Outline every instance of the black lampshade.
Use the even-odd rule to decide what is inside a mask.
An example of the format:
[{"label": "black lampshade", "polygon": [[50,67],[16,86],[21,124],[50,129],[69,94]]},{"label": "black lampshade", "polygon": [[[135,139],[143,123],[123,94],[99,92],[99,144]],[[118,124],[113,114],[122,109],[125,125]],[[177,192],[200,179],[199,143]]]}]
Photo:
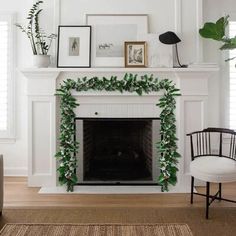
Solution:
[{"label": "black lampshade", "polygon": [[159,36],[160,43],[161,42],[164,44],[176,44],[180,42],[181,41],[177,35],[173,32],[172,31],[168,31],[164,33],[160,35]]}]

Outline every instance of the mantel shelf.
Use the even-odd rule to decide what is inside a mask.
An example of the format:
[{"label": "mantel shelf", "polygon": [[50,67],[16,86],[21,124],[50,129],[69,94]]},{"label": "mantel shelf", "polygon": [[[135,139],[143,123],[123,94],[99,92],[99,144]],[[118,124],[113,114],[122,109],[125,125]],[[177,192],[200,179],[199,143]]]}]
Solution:
[{"label": "mantel shelf", "polygon": [[87,72],[92,73],[96,72],[100,73],[105,72],[127,73],[132,72],[140,73],[145,72],[149,73],[156,72],[166,73],[173,72],[171,73],[199,72],[212,72],[219,71],[219,67],[215,66],[216,67],[196,67],[190,68],[192,67],[186,68],[138,68],[134,68],[114,67],[104,67],[80,68],[30,68],[26,68],[20,69],[21,72],[26,73],[47,73],[74,72],[81,72],[79,73]]}]

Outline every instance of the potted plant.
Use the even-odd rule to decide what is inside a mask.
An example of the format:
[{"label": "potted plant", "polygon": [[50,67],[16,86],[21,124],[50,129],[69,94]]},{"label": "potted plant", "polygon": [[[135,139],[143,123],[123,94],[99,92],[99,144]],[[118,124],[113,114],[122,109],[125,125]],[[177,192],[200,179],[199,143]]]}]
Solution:
[{"label": "potted plant", "polygon": [[38,0],[32,7],[29,11],[27,19],[28,21],[27,27],[17,23],[16,25],[22,32],[26,34],[30,42],[33,54],[33,62],[34,66],[39,67],[48,67],[50,63],[50,55],[48,55],[48,52],[51,46],[52,42],[56,37],[56,34],[46,34],[40,27],[39,22],[39,18],[40,14],[42,11],[42,9],[40,9],[40,5],[44,2],[40,0]]},{"label": "potted plant", "polygon": [[[236,48],[236,36],[232,38],[230,38],[227,36],[226,35],[226,29],[228,25],[229,21],[228,20],[229,16],[228,15],[224,17],[222,17],[215,22],[206,22],[203,27],[204,28],[199,29],[199,33],[202,37],[211,39],[222,42],[223,44],[220,48],[220,50],[231,50]],[[236,57],[232,57],[234,58],[229,58],[225,60],[228,61],[236,58]]]}]

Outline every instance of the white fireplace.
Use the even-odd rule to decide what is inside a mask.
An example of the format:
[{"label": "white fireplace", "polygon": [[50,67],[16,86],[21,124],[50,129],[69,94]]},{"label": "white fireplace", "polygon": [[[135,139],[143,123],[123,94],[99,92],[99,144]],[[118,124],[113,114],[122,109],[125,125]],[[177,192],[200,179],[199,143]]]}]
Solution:
[{"label": "white fireplace", "polygon": [[[58,147],[59,121],[59,101],[55,94],[56,88],[67,78],[75,79],[84,77],[103,76],[108,77],[115,74],[119,78],[123,77],[125,73],[135,73],[140,75],[151,74],[161,79],[167,78],[172,80],[180,90],[182,96],[177,98],[176,116],[177,122],[178,152],[182,155],[178,165],[179,171],[177,175],[178,181],[176,186],[170,188],[171,192],[184,192],[189,191],[189,185],[190,181],[189,172],[189,166],[190,158],[189,145],[186,133],[207,127],[208,123],[208,80],[218,69],[214,67],[212,68],[104,68],[64,69],[53,68],[39,69],[24,69],[22,71],[27,79],[28,113],[28,122],[29,126],[28,141],[28,185],[31,186],[55,188],[59,186],[57,175],[57,164],[54,156]],[[79,182],[87,183],[85,176],[83,141],[82,135],[85,130],[81,124],[86,119],[98,119],[102,120],[109,119],[145,119],[158,118],[160,113],[160,108],[156,105],[161,94],[152,93],[139,96],[135,93],[103,92],[88,91],[72,94],[77,98],[80,105],[76,109],[76,115],[79,121],[78,126],[78,140],[80,141],[79,158],[78,172]],[[155,183],[158,173],[158,168],[152,171],[152,178],[146,181],[144,178],[141,182]],[[123,155],[128,150],[122,151],[123,149],[117,151],[117,155]],[[158,133],[153,132],[152,139],[158,139]],[[110,182],[125,182],[125,180],[120,181],[114,177]],[[154,145],[152,143],[152,156],[156,156]],[[157,166],[156,159],[151,162],[152,168]],[[158,124],[155,122],[151,124],[158,130]],[[132,180],[127,181],[132,185]],[[133,183],[137,182],[133,178]],[[103,182],[100,178],[99,183]]]}]

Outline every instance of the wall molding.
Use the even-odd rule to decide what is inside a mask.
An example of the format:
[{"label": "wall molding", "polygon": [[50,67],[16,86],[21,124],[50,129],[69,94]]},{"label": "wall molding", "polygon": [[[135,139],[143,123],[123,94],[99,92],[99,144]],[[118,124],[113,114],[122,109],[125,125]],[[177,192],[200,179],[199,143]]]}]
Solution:
[{"label": "wall molding", "polygon": [[[60,25],[61,21],[61,0],[54,0],[54,25],[53,30],[55,33],[56,35],[58,32],[58,26]],[[59,41],[55,40],[55,46],[53,50],[54,52],[53,51],[54,58],[52,58],[52,62],[55,66],[56,65],[57,57],[57,52],[58,42]]]},{"label": "wall molding", "polygon": [[174,1],[175,9],[175,15],[174,20],[175,20],[174,24],[175,24],[174,26],[176,34],[177,33],[182,33],[182,0],[176,0]]},{"label": "wall molding", "polygon": [[[174,21],[175,19],[174,26],[175,32],[180,33],[182,32],[182,0],[174,0],[174,12],[175,10],[174,17]],[[54,32],[57,32],[58,25],[60,25],[61,21],[61,0],[54,0]],[[57,50],[57,44],[56,42],[55,51],[56,52]],[[196,1],[198,2],[199,0],[198,0]],[[201,0],[199,1],[203,1]]]},{"label": "wall molding", "polygon": [[196,43],[196,62],[202,62],[203,60],[203,44],[202,40],[199,35],[199,29],[202,27],[203,23],[203,0],[196,0],[196,29],[195,33],[196,35],[195,39]]}]

